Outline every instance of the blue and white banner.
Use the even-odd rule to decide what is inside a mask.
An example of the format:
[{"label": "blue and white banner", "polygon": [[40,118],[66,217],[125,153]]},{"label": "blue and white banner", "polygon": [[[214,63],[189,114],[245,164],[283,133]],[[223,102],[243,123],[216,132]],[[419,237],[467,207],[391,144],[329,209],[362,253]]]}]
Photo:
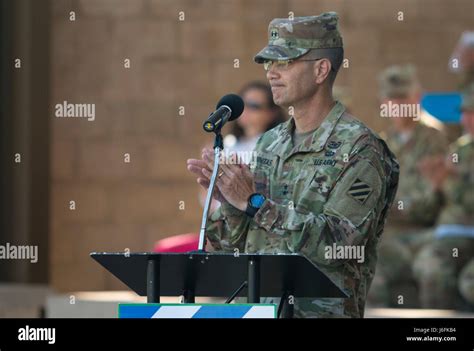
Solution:
[{"label": "blue and white banner", "polygon": [[248,319],[253,318],[276,318],[276,305],[272,304],[119,304],[119,318],[172,318],[177,319],[200,318],[233,318],[237,319],[244,318]]}]

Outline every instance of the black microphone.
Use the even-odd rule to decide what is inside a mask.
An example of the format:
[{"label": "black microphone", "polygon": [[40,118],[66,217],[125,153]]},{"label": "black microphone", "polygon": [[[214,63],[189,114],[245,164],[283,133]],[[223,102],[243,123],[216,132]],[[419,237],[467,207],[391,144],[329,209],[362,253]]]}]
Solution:
[{"label": "black microphone", "polygon": [[235,94],[228,94],[220,99],[216,106],[216,110],[212,113],[211,113],[207,119],[203,124],[203,129],[207,132],[213,132],[219,130],[223,127],[226,122],[237,119],[242,113],[244,109],[244,103],[241,97]]}]

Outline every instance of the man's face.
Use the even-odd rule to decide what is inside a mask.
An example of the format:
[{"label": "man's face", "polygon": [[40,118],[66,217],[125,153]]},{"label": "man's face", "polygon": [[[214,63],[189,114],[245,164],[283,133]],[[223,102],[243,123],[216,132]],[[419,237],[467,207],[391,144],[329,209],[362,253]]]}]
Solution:
[{"label": "man's face", "polygon": [[474,136],[474,110],[466,110],[462,112],[462,117],[461,121],[464,128],[466,132],[473,136]]},{"label": "man's face", "polygon": [[285,68],[280,67],[276,64],[273,64],[267,74],[267,78],[271,86],[274,103],[282,107],[287,108],[291,106],[295,106],[298,102],[311,98],[316,92],[318,88],[315,82],[313,69],[315,62],[313,61],[297,61],[292,62]]}]

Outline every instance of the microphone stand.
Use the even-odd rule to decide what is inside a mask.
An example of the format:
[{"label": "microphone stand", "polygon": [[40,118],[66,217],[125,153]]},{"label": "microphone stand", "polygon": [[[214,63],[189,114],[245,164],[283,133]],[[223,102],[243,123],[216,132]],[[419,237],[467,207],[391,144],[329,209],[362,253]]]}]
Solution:
[{"label": "microphone stand", "polygon": [[208,189],[204,208],[202,218],[200,232],[198,251],[205,252],[206,234],[206,227],[208,218],[208,214],[212,199],[212,196],[219,169],[219,165],[220,151],[223,150],[223,140],[220,129],[215,130],[214,149],[214,164],[213,171]]}]

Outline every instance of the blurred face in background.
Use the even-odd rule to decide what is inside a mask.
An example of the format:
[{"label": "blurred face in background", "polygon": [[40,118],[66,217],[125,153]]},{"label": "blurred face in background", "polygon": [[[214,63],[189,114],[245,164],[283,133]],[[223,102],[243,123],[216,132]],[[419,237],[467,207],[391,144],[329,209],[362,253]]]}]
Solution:
[{"label": "blurred face in background", "polygon": [[472,136],[474,136],[474,110],[464,110],[462,114],[462,117],[461,122],[464,128],[464,130]]},{"label": "blurred face in background", "polygon": [[250,137],[263,133],[272,122],[274,117],[274,112],[270,106],[265,92],[257,88],[251,88],[242,94],[245,105],[243,113],[237,120],[237,122],[241,128],[245,131],[245,136]]},{"label": "blurred face in background", "polygon": [[[406,104],[409,105],[418,104],[420,100],[420,94],[413,94],[405,97],[393,98],[386,98],[381,102],[388,105],[391,102],[392,105],[402,105]],[[412,116],[413,118],[408,117],[394,117],[390,119],[394,125],[397,130],[408,129],[414,126],[416,122],[414,119],[415,117],[417,120],[420,116]]]},{"label": "blurred face in background", "polygon": [[474,69],[474,47],[469,47],[461,51],[460,60],[461,66],[463,70],[468,71]]}]

